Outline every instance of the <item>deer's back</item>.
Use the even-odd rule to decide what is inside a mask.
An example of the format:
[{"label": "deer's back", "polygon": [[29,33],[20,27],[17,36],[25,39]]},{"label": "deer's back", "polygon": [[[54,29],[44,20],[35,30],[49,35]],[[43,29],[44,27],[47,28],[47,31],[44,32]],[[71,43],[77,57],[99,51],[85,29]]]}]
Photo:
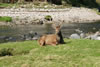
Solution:
[{"label": "deer's back", "polygon": [[[59,43],[60,37],[58,37],[58,36],[54,34],[49,34],[51,35],[45,35],[40,38],[39,42],[43,44],[53,45],[57,45]],[[41,45],[41,44],[40,43],[40,45]]]},{"label": "deer's back", "polygon": [[60,38],[56,35],[54,34],[50,34],[52,35],[47,35],[45,41],[45,43],[50,45],[53,44],[54,45],[55,43],[55,45],[59,43]]}]

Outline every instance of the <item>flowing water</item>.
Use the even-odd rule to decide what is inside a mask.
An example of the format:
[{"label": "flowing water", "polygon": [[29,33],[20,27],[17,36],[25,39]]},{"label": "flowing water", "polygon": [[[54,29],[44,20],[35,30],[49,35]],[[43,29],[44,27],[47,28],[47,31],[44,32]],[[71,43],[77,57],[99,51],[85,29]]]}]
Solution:
[{"label": "flowing water", "polygon": [[[51,24],[47,24],[45,25],[26,25],[12,26],[0,26],[0,40],[1,40],[5,37],[14,37],[18,40],[19,39],[21,35],[23,35],[28,34],[31,30],[34,34],[36,32],[40,35],[46,34],[50,34],[55,32],[54,29],[53,29]],[[100,30],[100,23],[74,23],[70,24],[63,24],[61,28],[62,34],[63,34],[63,38],[64,36],[65,38],[70,36],[71,34],[76,33],[75,30],[75,29],[79,29],[85,33],[90,32],[95,32],[99,30]]]}]

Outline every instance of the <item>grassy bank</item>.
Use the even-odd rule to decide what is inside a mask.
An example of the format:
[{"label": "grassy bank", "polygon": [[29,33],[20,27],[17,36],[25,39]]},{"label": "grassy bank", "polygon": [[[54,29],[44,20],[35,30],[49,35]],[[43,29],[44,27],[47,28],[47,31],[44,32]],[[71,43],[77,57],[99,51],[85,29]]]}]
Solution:
[{"label": "grassy bank", "polygon": [[2,3],[0,3],[0,8],[11,7],[15,6],[14,5],[14,4]]},{"label": "grassy bank", "polygon": [[7,48],[13,48],[13,56],[3,56],[5,57],[1,56],[0,59],[0,67],[100,67],[100,41],[92,40],[69,40],[65,39],[66,44],[55,46],[48,46],[40,47],[37,43],[37,41],[30,41],[20,42],[8,43],[4,43],[0,44],[0,49]]},{"label": "grassy bank", "polygon": [[13,21],[12,20],[12,17],[6,16],[2,16],[4,17],[0,16],[0,21],[9,22]]}]

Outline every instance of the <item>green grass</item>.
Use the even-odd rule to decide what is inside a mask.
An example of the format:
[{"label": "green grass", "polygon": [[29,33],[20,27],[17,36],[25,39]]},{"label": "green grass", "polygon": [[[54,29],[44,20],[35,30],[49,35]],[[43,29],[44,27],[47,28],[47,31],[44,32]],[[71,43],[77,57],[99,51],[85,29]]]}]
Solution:
[{"label": "green grass", "polygon": [[50,21],[51,19],[52,21],[52,17],[50,15],[46,15],[45,18],[45,19]]},{"label": "green grass", "polygon": [[[18,8],[22,6],[22,5],[26,5],[25,8],[34,8],[32,7],[36,8],[40,8],[51,9],[51,8],[58,9],[62,8],[62,9],[70,6],[66,5],[68,6],[58,5],[60,6],[54,6],[54,4],[50,4],[45,2],[33,2],[31,3],[21,3],[23,4],[15,3],[14,4],[8,3],[10,4],[6,3],[0,3],[0,8],[12,8],[14,6],[16,8]],[[45,7],[46,6],[48,7]]]},{"label": "green grass", "polygon": [[0,16],[0,21],[9,22],[13,21],[12,20],[12,17],[6,16]]},{"label": "green grass", "polygon": [[10,7],[14,6],[14,4],[2,3],[0,3],[0,8]]},{"label": "green grass", "polygon": [[100,41],[92,40],[71,40],[65,39],[66,44],[64,44],[56,46],[46,46],[42,47],[38,45],[37,41],[29,41],[19,42],[15,42],[11,43],[11,42],[8,43],[4,43],[0,44],[0,49],[5,48],[12,48],[14,49],[13,53],[14,51],[14,56],[8,56],[0,57],[0,67],[100,67]]}]

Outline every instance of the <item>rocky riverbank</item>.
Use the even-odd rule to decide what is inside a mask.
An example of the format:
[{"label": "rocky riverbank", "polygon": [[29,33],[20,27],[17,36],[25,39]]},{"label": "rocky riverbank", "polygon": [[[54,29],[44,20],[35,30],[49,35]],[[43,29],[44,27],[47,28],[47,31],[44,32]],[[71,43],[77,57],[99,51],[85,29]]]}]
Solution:
[{"label": "rocky riverbank", "polygon": [[[40,24],[47,23],[47,21],[45,21],[44,17],[48,15],[50,15],[53,19],[53,21],[59,21],[59,19],[62,23],[62,21],[66,23],[86,23],[91,22],[100,21],[100,15],[97,14],[94,10],[86,8],[81,8],[71,7],[73,8],[58,9],[27,9],[23,8],[15,9],[14,8],[10,9],[0,9],[0,16],[8,16],[12,17],[13,20],[12,23],[17,24],[23,24],[21,25],[26,24]],[[2,23],[5,24],[7,23]],[[0,24],[2,24],[1,22]]]}]

